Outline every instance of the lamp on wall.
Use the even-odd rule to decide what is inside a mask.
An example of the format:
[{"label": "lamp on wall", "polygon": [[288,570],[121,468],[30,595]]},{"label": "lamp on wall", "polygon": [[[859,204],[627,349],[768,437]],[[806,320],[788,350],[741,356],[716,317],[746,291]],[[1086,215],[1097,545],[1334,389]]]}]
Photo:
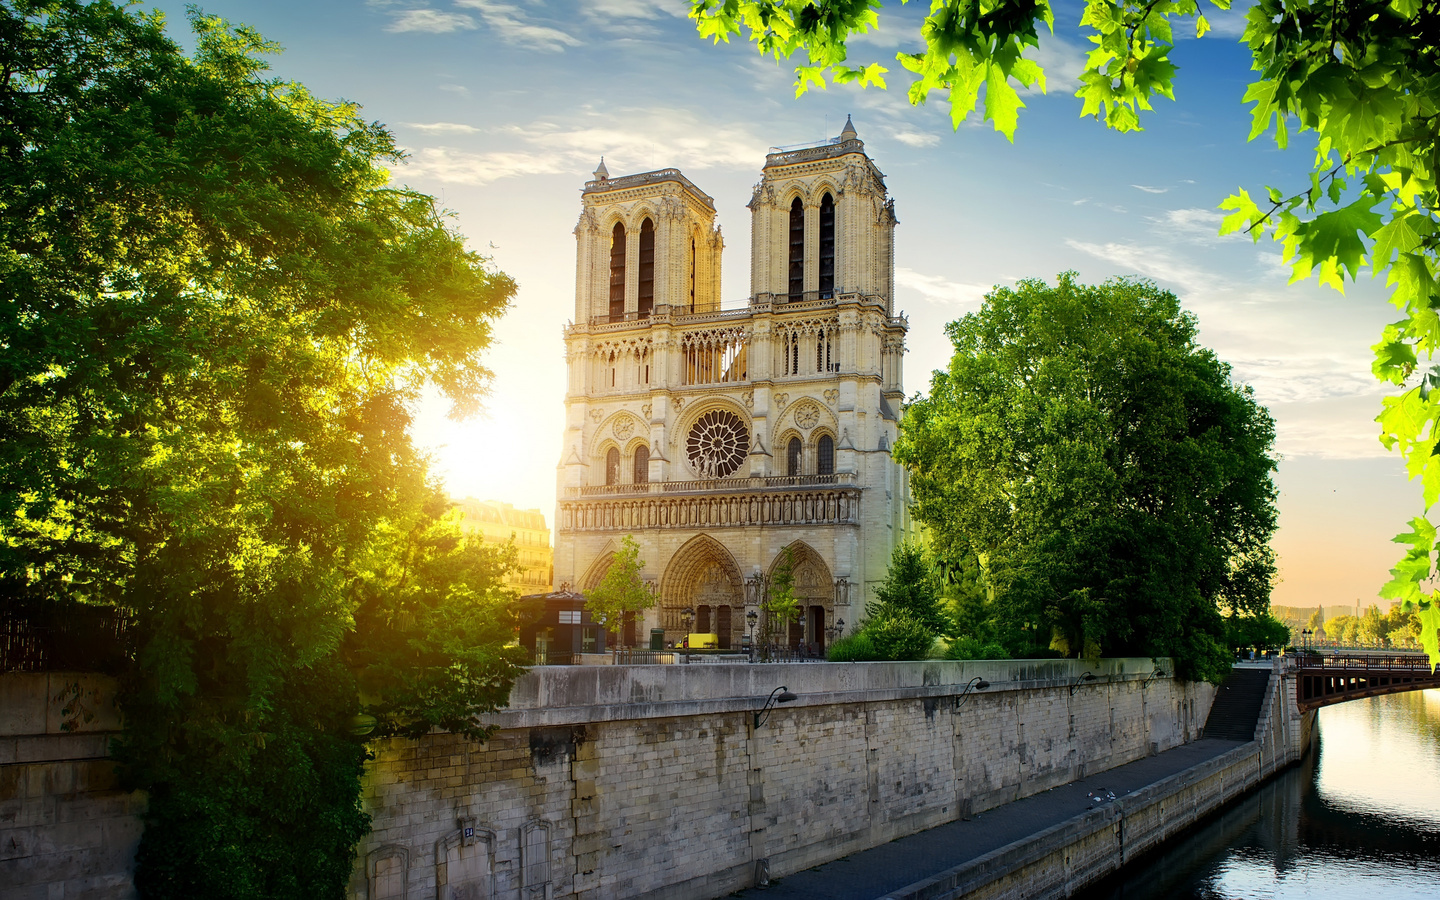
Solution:
[{"label": "lamp on wall", "polygon": [[991,686],[989,682],[978,676],[972,678],[954,704],[954,708],[959,708],[972,690],[984,690]]},{"label": "lamp on wall", "polygon": [[1095,680],[1096,676],[1087,670],[1081,675],[1070,685],[1069,692],[1072,697],[1076,689],[1082,682],[1087,682]]},{"label": "lamp on wall", "polygon": [[1148,675],[1142,683],[1142,690],[1152,681],[1157,678],[1165,677],[1167,673],[1162,669],[1157,667],[1153,672]]},{"label": "lamp on wall", "polygon": [[789,691],[787,686],[780,686],[773,690],[761,710],[753,714],[754,728],[758,730],[767,718],[773,704],[793,702],[797,699],[797,695]]}]

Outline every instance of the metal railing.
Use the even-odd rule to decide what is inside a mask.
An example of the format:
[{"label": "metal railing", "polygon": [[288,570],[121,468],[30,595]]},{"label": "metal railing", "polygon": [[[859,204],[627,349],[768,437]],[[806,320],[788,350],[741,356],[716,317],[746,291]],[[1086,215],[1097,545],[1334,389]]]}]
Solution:
[{"label": "metal railing", "polygon": [[696,492],[711,493],[729,491],[807,487],[827,487],[841,485],[853,485],[857,483],[857,473],[844,473],[772,476],[746,476],[733,478],[668,481],[607,485],[572,486],[566,488],[566,495],[583,497]]},{"label": "metal railing", "polygon": [[1384,672],[1404,671],[1431,672],[1431,665],[1426,654],[1344,654],[1337,652],[1326,653],[1314,650],[1301,651],[1293,656],[1297,669],[1339,669]]},{"label": "metal railing", "polygon": [[130,654],[132,620],[128,614],[114,607],[46,603],[27,609],[7,609],[0,613],[0,672],[29,672],[71,670],[117,673],[123,667]]}]

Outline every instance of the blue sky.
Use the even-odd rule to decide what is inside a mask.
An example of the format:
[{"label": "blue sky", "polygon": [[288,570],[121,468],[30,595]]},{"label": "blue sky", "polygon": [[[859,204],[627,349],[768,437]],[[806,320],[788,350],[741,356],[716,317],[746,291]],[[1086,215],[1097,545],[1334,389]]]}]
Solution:
[{"label": "blue sky", "polygon": [[[454,494],[506,500],[553,515],[565,388],[561,330],[574,313],[574,237],[580,189],[603,153],[612,176],[674,165],[715,198],[726,240],[722,285],[726,305],[741,305],[748,294],[749,198],[767,149],[836,135],[849,113],[897,204],[897,305],[911,318],[906,389],[921,392],[949,356],[942,324],[976,309],[989,286],[1076,269],[1085,281],[1140,274],[1175,292],[1200,321],[1201,336],[1270,409],[1277,422],[1281,504],[1279,605],[1369,602],[1398,553],[1388,540],[1419,507],[1418,493],[1374,437],[1381,390],[1369,375],[1369,346],[1394,314],[1382,285],[1366,279],[1341,294],[1312,284],[1289,285],[1275,245],[1217,236],[1220,202],[1237,187],[1298,189],[1308,182],[1310,155],[1303,140],[1282,153],[1264,139],[1248,144],[1249,114],[1240,101],[1250,77],[1247,51],[1237,43],[1244,11],[1211,14],[1212,35],[1177,45],[1177,103],[1158,98],[1141,134],[1118,135],[1079,115],[1074,82],[1087,46],[1077,29],[1082,3],[1056,3],[1057,35],[1041,39],[1050,92],[1028,94],[1014,145],[973,117],[953,132],[943,97],[916,109],[905,101],[906,74],[892,60],[897,49],[913,49],[921,4],[885,9],[880,31],[852,45],[852,62],[880,61],[891,69],[889,92],[836,87],[794,98],[792,73],[740,42],[715,47],[699,39],[678,0],[594,0],[588,3],[485,0],[207,0],[202,9],[254,27],[286,50],[272,61],[275,75],[301,81],[320,96],[359,101],[367,117],[389,125],[411,157],[393,179],[438,196],[464,235],[521,285],[490,358],[496,379],[485,418],[451,423],[438,402],[420,409],[416,430]],[[183,2],[160,2],[176,37],[186,44]]]}]

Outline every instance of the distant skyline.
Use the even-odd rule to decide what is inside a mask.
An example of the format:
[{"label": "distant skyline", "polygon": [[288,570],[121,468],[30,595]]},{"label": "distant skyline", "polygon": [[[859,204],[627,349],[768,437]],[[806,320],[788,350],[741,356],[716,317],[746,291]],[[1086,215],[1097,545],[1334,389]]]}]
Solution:
[{"label": "distant skyline", "polygon": [[[1381,387],[1370,377],[1370,346],[1394,314],[1379,283],[1348,284],[1346,297],[1311,283],[1288,286],[1276,244],[1217,236],[1220,202],[1233,190],[1308,184],[1308,141],[1282,153],[1263,140],[1248,144],[1249,113],[1239,101],[1250,79],[1248,51],[1236,42],[1248,3],[1211,19],[1212,36],[1178,43],[1177,103],[1158,98],[1141,134],[1117,135],[1079,117],[1074,82],[1087,46],[1075,28],[1084,5],[1056,2],[1056,37],[1041,37],[1050,93],[1027,95],[1014,146],[974,117],[952,133],[944,102],[912,109],[894,51],[909,48],[924,5],[885,7],[881,31],[853,44],[852,61],[879,61],[891,68],[889,92],[836,87],[794,98],[790,68],[761,57],[747,44],[711,46],[698,38],[679,0],[594,0],[585,4],[488,0],[209,0],[203,10],[252,26],[286,50],[272,61],[274,76],[300,81],[321,97],[361,102],[366,117],[390,126],[411,159],[391,173],[395,182],[434,194],[455,215],[454,226],[521,286],[486,361],[496,374],[485,417],[456,424],[439,401],[421,408],[414,429],[453,494],[540,508],[553,528],[556,465],[559,461],[565,373],[560,330],[574,315],[574,237],[580,190],[603,154],[612,176],[675,166],[715,199],[726,241],[722,294],[726,306],[742,305],[749,294],[749,198],[768,149],[837,135],[849,113],[896,201],[897,307],[909,315],[906,391],[921,392],[950,356],[942,325],[976,308],[989,287],[1074,269],[1086,282],[1139,274],[1176,293],[1199,322],[1201,337],[1277,419],[1281,527],[1275,539],[1281,576],[1272,600],[1286,606],[1369,604],[1400,552],[1389,540],[1420,509],[1419,492],[1375,437]],[[160,2],[176,40],[191,46],[181,2]]]}]

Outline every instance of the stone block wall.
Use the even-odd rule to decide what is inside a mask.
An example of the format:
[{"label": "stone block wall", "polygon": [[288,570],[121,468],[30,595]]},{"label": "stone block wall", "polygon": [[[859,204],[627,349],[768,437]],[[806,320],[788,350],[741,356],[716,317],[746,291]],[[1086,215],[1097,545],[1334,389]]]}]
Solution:
[{"label": "stone block wall", "polygon": [[113,704],[114,684],[103,675],[64,673],[13,673],[0,676],[0,900],[57,900],[82,897],[91,900],[116,900],[133,897],[134,854],[142,831],[143,794],[119,791],[108,745],[119,728],[119,715]]},{"label": "stone block wall", "polygon": [[[754,883],[758,862],[778,877],[1193,740],[1208,711],[1214,688],[1152,676],[1156,665],[1147,660],[1105,660],[1097,668],[1073,661],[562,667],[532,670],[514,687],[510,708],[493,716],[501,731],[485,745],[448,735],[384,742],[367,772],[365,799],[375,830],[362,844],[349,895],[356,900],[411,898],[713,898]],[[782,683],[799,696],[755,727],[754,713]],[[965,690],[976,677],[990,682],[987,690]],[[1079,681],[1086,668],[1098,678]]]}]

